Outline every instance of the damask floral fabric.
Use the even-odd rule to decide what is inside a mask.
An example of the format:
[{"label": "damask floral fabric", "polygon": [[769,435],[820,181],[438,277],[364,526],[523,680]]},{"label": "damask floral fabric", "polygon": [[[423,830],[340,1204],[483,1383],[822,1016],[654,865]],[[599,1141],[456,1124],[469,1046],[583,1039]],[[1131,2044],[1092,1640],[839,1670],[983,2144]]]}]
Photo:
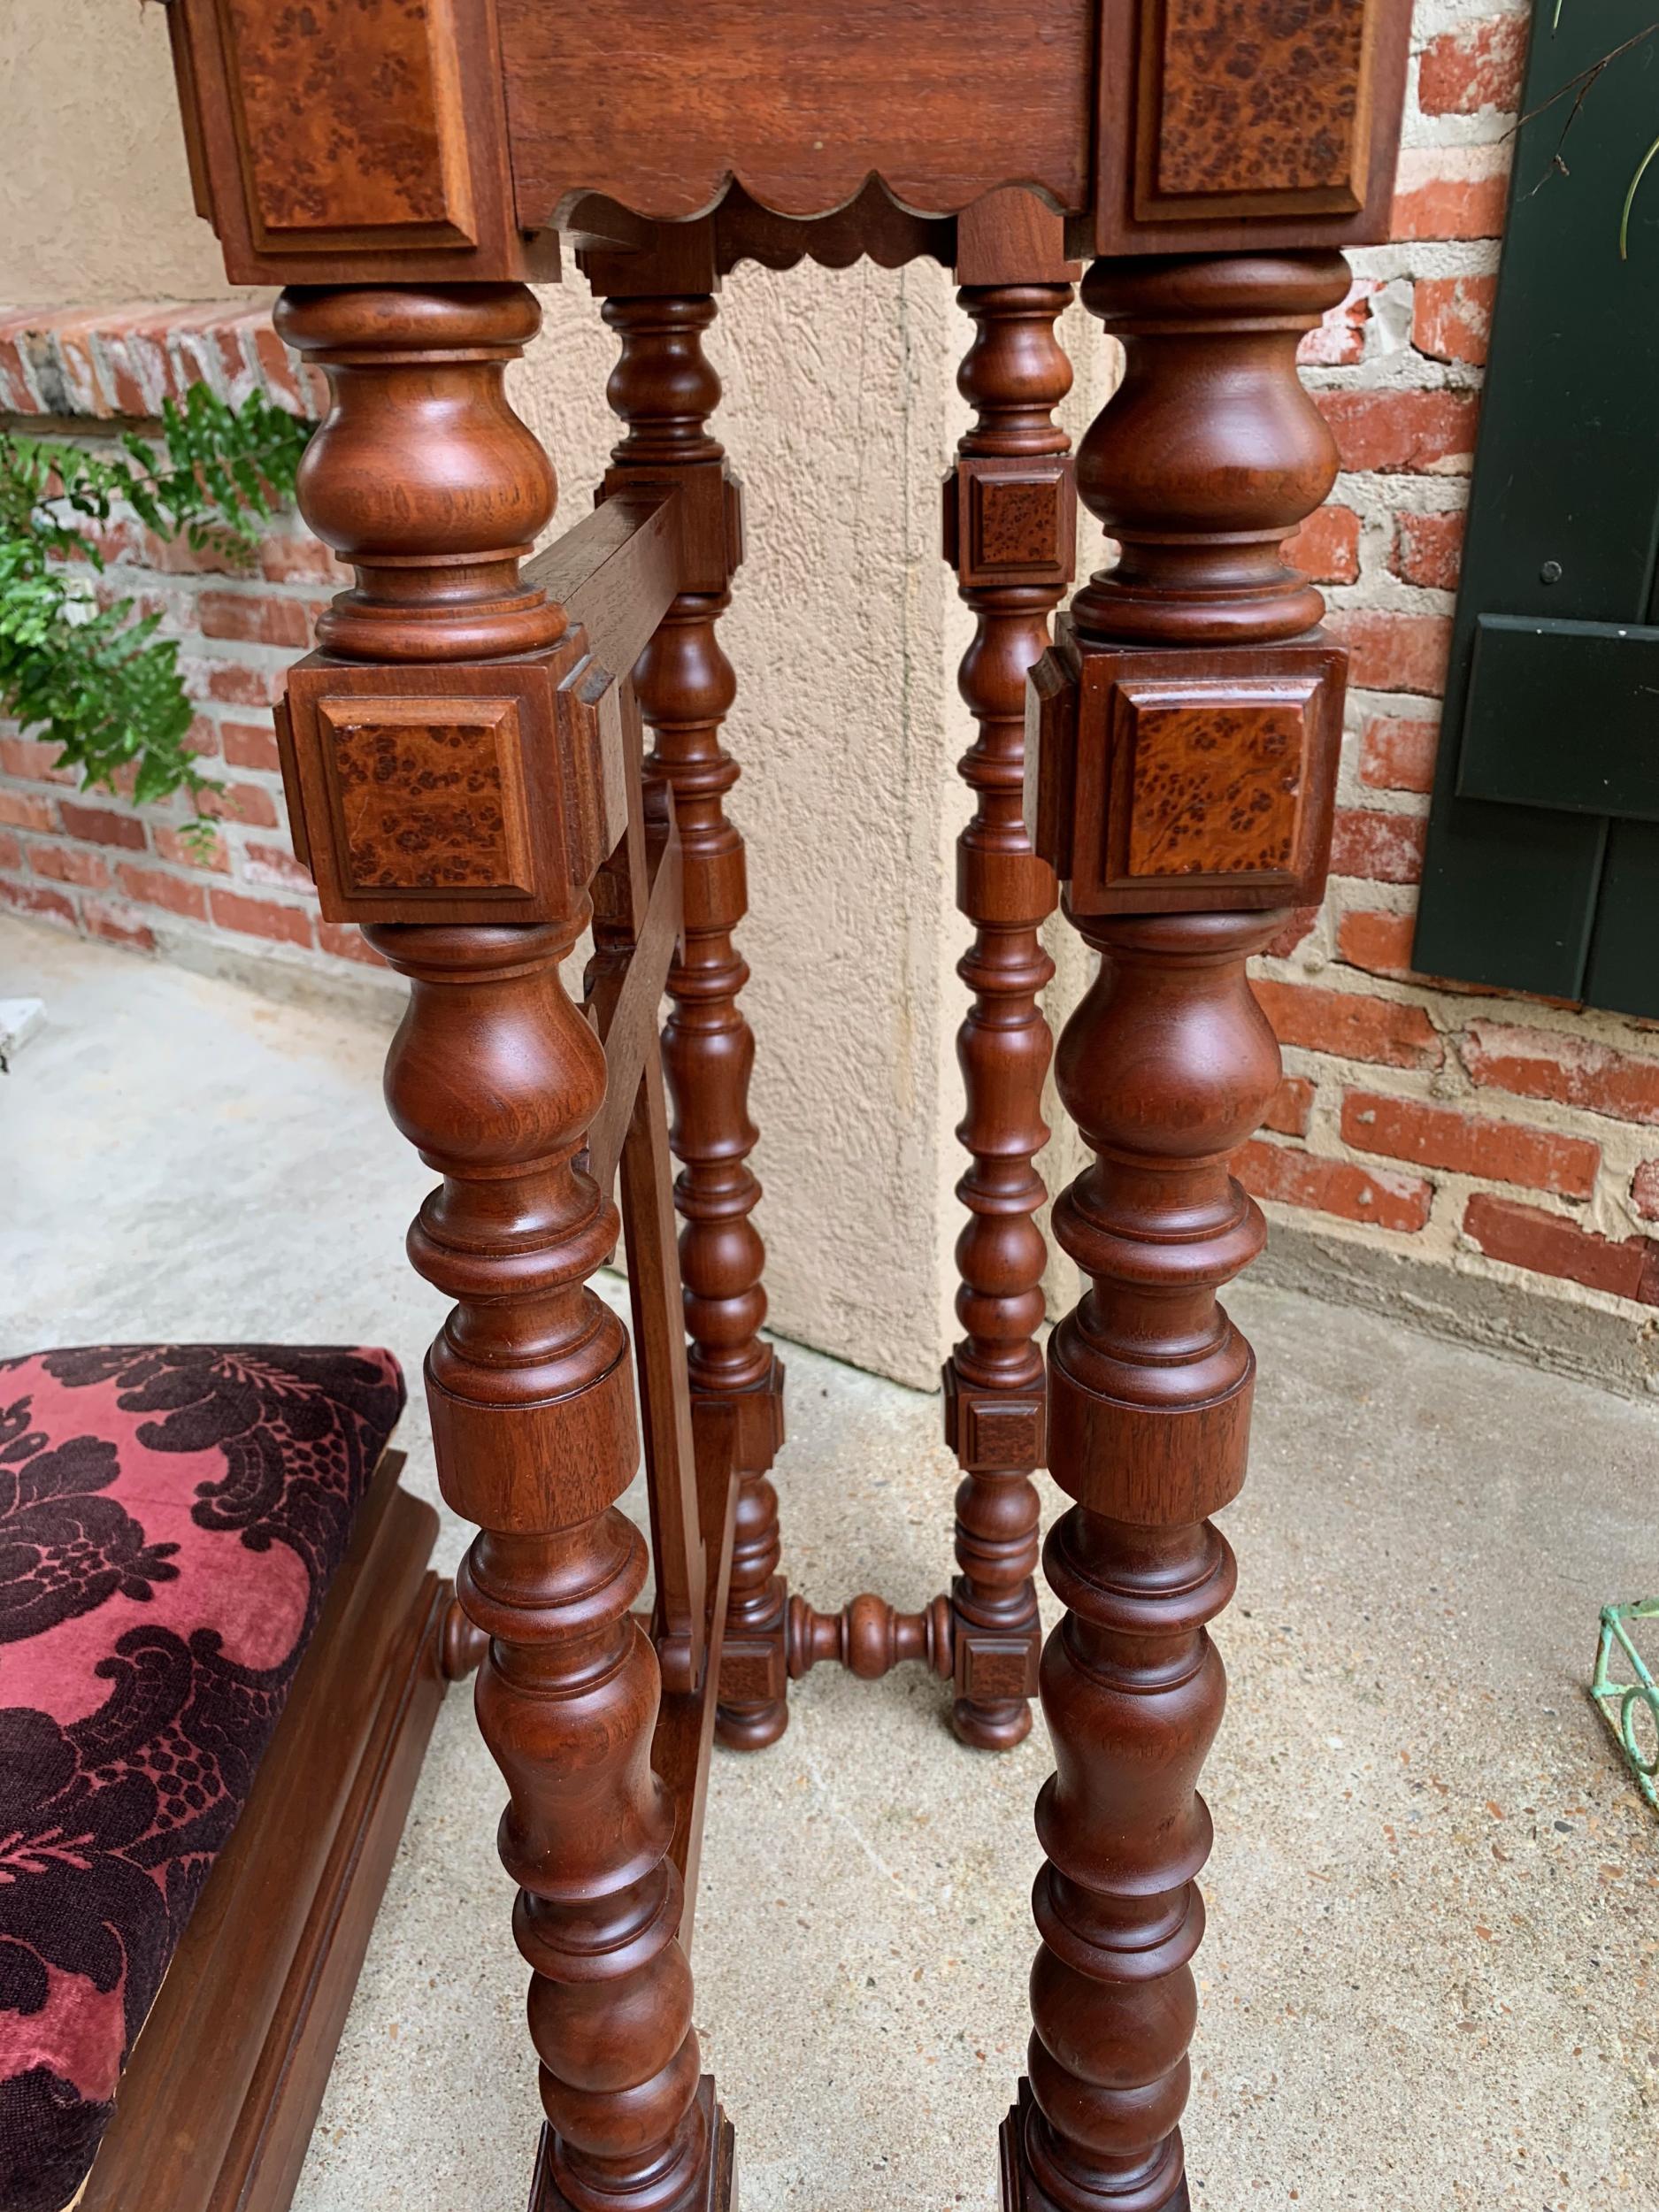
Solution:
[{"label": "damask floral fabric", "polygon": [[110,2116],[118,2079],[213,1861],[237,1819],[350,1532],[354,1515],[404,1402],[401,1370],[387,1350],[277,1347],[116,1346],[0,1361],[0,2208],[4,2212],[59,2212],[81,2186]]}]

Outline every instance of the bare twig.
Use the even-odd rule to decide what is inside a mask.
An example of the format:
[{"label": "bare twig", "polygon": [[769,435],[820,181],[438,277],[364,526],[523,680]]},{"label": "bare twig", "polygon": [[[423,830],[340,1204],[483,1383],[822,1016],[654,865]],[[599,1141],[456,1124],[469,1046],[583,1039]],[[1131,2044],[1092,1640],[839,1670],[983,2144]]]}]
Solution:
[{"label": "bare twig", "polygon": [[[1518,116],[1503,135],[1509,138],[1571,94],[1573,100],[1547,166],[1526,196],[1534,197],[1555,175],[1570,176],[1571,172],[1564,157],[1565,142],[1588,97],[1607,68],[1659,32],[1659,19],[1650,23],[1566,81],[1558,89],[1532,109]],[[1562,2],[1558,0],[1552,29],[1558,26]],[[1636,182],[1652,157],[1651,152],[1637,173]],[[1626,200],[1624,224],[1627,227],[1630,201]],[[1621,230],[1621,259],[1624,256],[1624,227]]]},{"label": "bare twig", "polygon": [[1563,134],[1563,138],[1594,82],[1611,64],[1659,32],[1659,19],[1655,20],[1571,78],[1537,106],[1517,117],[1503,136],[1511,136],[1577,89],[1577,96]]}]

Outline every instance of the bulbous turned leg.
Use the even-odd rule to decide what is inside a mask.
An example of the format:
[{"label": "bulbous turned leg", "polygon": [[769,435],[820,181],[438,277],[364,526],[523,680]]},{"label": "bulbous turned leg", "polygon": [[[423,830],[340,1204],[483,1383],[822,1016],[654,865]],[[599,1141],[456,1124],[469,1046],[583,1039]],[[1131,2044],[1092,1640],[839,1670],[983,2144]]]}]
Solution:
[{"label": "bulbous turned leg", "polygon": [[1032,1475],[1043,1460],[1044,1363],[1034,1337],[1042,1322],[1045,1243],[1033,1217],[1047,1194],[1033,1160],[1048,1136],[1040,1111],[1051,1043],[1038,997],[1054,971],[1037,934],[1056,898],[1053,870],[1033,853],[1023,822],[1025,676],[1048,644],[1048,620],[1071,574],[1075,507],[1065,434],[1051,419],[1072,377],[1053,327],[1072,296],[1065,281],[967,284],[958,296],[976,331],[957,380],[977,413],[945,486],[946,547],[977,627],[960,669],[960,689],[979,726],[975,743],[959,764],[976,806],[957,842],[957,900],[975,935],[957,970],[973,996],[957,1041],[967,1110],[956,1134],[972,1158],[956,1192],[968,1215],[956,1247],[958,1316],[964,1331],[945,1369],[946,1436],[964,1471],[956,1495],[955,1727],[960,1740],[984,1749],[1010,1749],[1029,1733],[1041,1633],[1034,1584],[1040,1509]]},{"label": "bulbous turned leg", "polygon": [[534,2212],[718,2212],[725,2139],[708,2084],[701,2085],[669,1796],[651,1767],[660,1669],[630,1609],[648,1573],[644,1540],[617,1507],[639,1461],[629,1339],[588,1281],[618,1242],[618,1214],[579,1163],[605,1094],[605,1056],[559,977],[591,911],[588,888],[614,839],[601,801],[573,807],[569,794],[593,791],[592,763],[555,704],[562,680],[588,657],[587,638],[519,566],[555,507],[552,468],[505,400],[503,373],[540,322],[534,297],[520,285],[290,289],[277,310],[282,334],[329,376],[332,403],[299,472],[301,511],[357,576],[318,624],[321,649],[291,670],[278,730],[298,848],[308,854],[326,918],[358,923],[411,990],[385,1078],[392,1118],[441,1179],[409,1233],[412,1264],[454,1302],[426,1363],[434,1455],[444,1499],[479,1529],[457,1581],[465,1618],[445,1624],[446,1668],[477,1671],[480,1729],[508,1785],[499,1848],[518,1891],[514,1931],[532,1971],[528,2011],[547,2116]]},{"label": "bulbous turned leg", "polygon": [[1318,634],[1319,595],[1282,559],[1282,541],[1329,491],[1337,461],[1330,434],[1295,377],[1296,342],[1345,289],[1346,268],[1333,253],[1095,263],[1082,296],[1125,342],[1125,379],[1079,450],[1079,493],[1120,549],[1117,565],[1089,580],[1033,679],[1041,739],[1033,826],[1100,971],[1059,1041],[1057,1089],[1094,1159],[1056,1205],[1053,1230],[1087,1285],[1048,1346],[1049,1471],[1074,1504],[1050,1534],[1044,1568],[1065,1613],[1043,1652],[1041,1690],[1056,1763],[1036,1810],[1046,1861],[1033,1891],[1039,1935],[1027,2078],[1002,2139],[1005,2212],[1187,2212],[1181,2126],[1197,2008],[1192,1962],[1204,1927],[1196,1878],[1210,1848],[1210,1818],[1195,1786],[1224,1710],[1225,1678],[1208,1627],[1233,1594],[1234,1562],[1210,1520],[1244,1481],[1255,1360],[1217,1294],[1261,1248],[1263,1217],[1230,1172],[1231,1156],[1257,1125],[1279,1079],[1279,1050],[1246,977],[1287,907],[1318,900],[1324,884],[1342,707],[1343,657]]},{"label": "bulbous turned leg", "polygon": [[395,1118],[445,1179],[411,1228],[409,1251],[419,1271],[460,1300],[428,1356],[427,1385],[441,1480],[447,1500],[481,1526],[457,1578],[465,1615],[488,1640],[474,1693],[480,1729],[509,1786],[498,1844],[518,1891],[513,1932],[533,1973],[527,2011],[550,2133],[545,2212],[702,2212],[712,2150],[691,2010],[691,1974],[678,1934],[684,1899],[670,1855],[674,1809],[649,1763],[662,1686],[655,1651],[630,1610],[649,1574],[645,1540],[616,1507],[639,1458],[628,1341],[623,1325],[587,1285],[618,1239],[617,1213],[574,1162],[603,1096],[604,1061],[596,1040],[565,993],[557,968],[576,943],[576,926],[378,926],[370,940],[411,984],[410,1006],[388,1057],[387,1092]]},{"label": "bulbous turned leg", "polygon": [[1205,1630],[1233,1589],[1233,1555],[1207,1518],[1240,1483],[1254,1360],[1214,1294],[1261,1247],[1261,1214],[1229,1174],[1230,1153],[1256,1125],[1278,1081],[1278,1048],[1247,987],[1244,960],[1271,937],[1274,915],[1178,915],[1086,923],[1102,973],[1062,1038],[1058,1075],[1063,1099],[1100,1156],[1056,1205],[1055,1233],[1091,1284],[1050,1344],[1051,1460],[1057,1483],[1079,1501],[1050,1533],[1043,1565],[1066,1615],[1044,1649],[1041,1691],[1057,1766],[1038,1804],[1037,1828],[1047,1858],[1033,1898],[1042,1947],[1034,1969],[1025,2147],[1040,2196],[1066,2212],[1156,2212],[1185,2202],[1179,2127],[1197,1999],[1189,1964],[1204,1927],[1195,1878],[1210,1850],[1210,1821],[1195,1786],[1225,1701],[1223,1667]]}]

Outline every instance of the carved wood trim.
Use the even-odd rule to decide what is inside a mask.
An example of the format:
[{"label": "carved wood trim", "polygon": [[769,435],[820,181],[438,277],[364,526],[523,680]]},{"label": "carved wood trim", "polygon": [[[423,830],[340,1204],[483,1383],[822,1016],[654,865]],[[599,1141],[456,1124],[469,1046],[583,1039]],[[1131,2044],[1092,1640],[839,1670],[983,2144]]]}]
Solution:
[{"label": "carved wood trim", "polygon": [[880,179],[872,177],[847,206],[814,219],[802,219],[779,214],[757,202],[738,182],[730,185],[714,215],[717,268],[726,274],[747,259],[777,271],[791,268],[806,258],[821,266],[842,270],[866,257],[882,267],[895,268],[924,257],[949,267],[956,252],[956,225],[949,218],[916,215],[895,201]]},{"label": "carved wood trim", "polygon": [[828,216],[856,198],[874,176],[899,204],[923,215],[952,215],[989,189],[1024,181],[1065,211],[1079,212],[1089,198],[1091,58],[1096,0],[1050,0],[1037,36],[1027,0],[912,0],[902,10],[872,0],[818,11],[772,5],[763,0],[703,0],[691,29],[680,0],[591,0],[580,9],[552,9],[542,0],[499,0],[518,218],[531,230],[560,220],[580,196],[599,192],[647,219],[677,221],[712,211],[733,179],[764,208],[794,219]]}]

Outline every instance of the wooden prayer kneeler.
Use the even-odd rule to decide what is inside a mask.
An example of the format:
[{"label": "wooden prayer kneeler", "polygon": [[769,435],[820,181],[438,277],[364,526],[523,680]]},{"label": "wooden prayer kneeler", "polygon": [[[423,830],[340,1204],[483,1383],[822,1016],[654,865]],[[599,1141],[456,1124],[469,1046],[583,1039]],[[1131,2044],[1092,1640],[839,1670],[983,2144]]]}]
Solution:
[{"label": "wooden prayer kneeler", "polygon": [[[457,1592],[483,1640],[477,1716],[510,1791],[502,1829],[547,2117],[534,2212],[701,2212],[730,2200],[729,2138],[699,2065],[687,1949],[710,1741],[757,1749],[784,1730],[788,1680],[832,1656],[867,1677],[916,1657],[948,1678],[965,1743],[1017,1743],[1039,1678],[1035,1469],[1076,1502],[1048,1542],[1045,1571],[1067,1611],[1040,1665],[1057,1770],[1041,1794],[1029,2073],[1002,2134],[1004,2212],[1168,2212],[1188,2202],[1180,2134],[1210,1820],[1194,1786],[1224,1697],[1206,1626],[1232,1594],[1233,1556],[1209,1519],[1242,1482],[1254,1362],[1216,1295],[1261,1246],[1262,1217],[1227,1171],[1274,1091],[1279,1057],[1245,964],[1325,881],[1345,671],[1315,593],[1281,550],[1334,480],[1335,446],[1295,373],[1297,343],[1347,292],[1341,247],[1385,235],[1405,74],[1407,1],[1057,0],[1036,11],[1002,0],[734,0],[690,12],[655,0],[171,0],[171,21],[196,190],[234,281],[284,287],[277,324],[332,395],[300,474],[303,511],[357,575],[323,617],[277,717],[293,826],[327,919],[357,923],[411,989],[386,1079],[393,1118],[442,1179],[410,1232],[413,1264],[457,1302],[426,1371],[443,1494],[479,1528]],[[954,1586],[915,1616],[867,1595],[823,1615],[785,1586],[772,1467],[782,1436],[781,1370],[765,1340],[743,987],[744,848],[724,808],[738,770],[719,739],[736,682],[715,634],[743,552],[739,489],[709,428],[720,386],[702,349],[721,283],[745,261],[841,268],[861,257],[953,266],[975,332],[959,380],[975,415],[945,486],[945,548],[977,623],[961,683],[977,725],[957,889],[967,924],[961,1323],[943,1402],[961,1471]],[[531,560],[555,507],[552,469],[503,388],[540,318],[529,283],[557,277],[563,238],[620,345],[608,395],[625,427],[592,516]],[[1053,1217],[1090,1288],[1040,1355],[1043,926],[1058,889],[1102,971],[1058,1045],[1058,1091],[1094,1156]],[[1085,304],[1123,343],[1126,374],[1071,467],[1053,411],[1071,380],[1056,334],[1077,256]],[[648,1633],[634,1618],[646,1548],[616,1508],[639,1454],[628,1334],[588,1285],[626,1233],[657,1595]],[[1048,630],[1070,580],[1076,496],[1119,549]],[[583,1008],[558,978],[592,911],[595,951]]]}]

